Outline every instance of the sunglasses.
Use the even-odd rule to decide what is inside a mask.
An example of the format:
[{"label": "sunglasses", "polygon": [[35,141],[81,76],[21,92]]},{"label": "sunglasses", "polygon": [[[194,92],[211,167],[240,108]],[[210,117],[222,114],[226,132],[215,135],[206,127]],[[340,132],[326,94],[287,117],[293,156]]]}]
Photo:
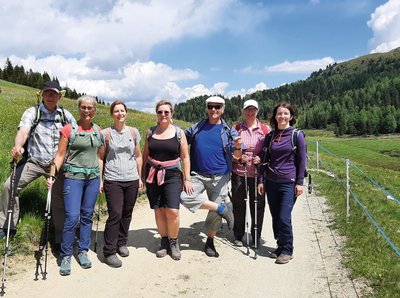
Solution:
[{"label": "sunglasses", "polygon": [[86,111],[90,111],[89,112],[95,109],[94,107],[90,106],[80,106],[79,109],[83,111],[88,110]]},{"label": "sunglasses", "polygon": [[207,109],[209,110],[216,109],[214,110],[219,110],[223,107],[220,105],[207,105]]},{"label": "sunglasses", "polygon": [[158,116],[159,115],[163,115],[161,114],[168,116],[170,113],[170,111],[157,111]]}]

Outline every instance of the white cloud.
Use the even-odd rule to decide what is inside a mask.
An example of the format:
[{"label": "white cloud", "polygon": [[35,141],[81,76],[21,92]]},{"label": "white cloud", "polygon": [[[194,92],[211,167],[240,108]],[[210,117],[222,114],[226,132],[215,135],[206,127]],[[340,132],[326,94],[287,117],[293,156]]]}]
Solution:
[{"label": "white cloud", "polygon": [[26,69],[41,72],[47,71],[51,77],[57,77],[62,84],[76,90],[111,100],[118,98],[126,100],[130,106],[144,110],[152,109],[155,101],[160,98],[168,98],[175,102],[180,102],[192,97],[207,94],[224,94],[229,86],[226,82],[215,83],[209,88],[195,81],[192,86],[181,87],[182,82],[199,79],[200,74],[194,69],[175,69],[163,63],[157,63],[149,59],[151,50],[156,46],[169,41],[182,39],[187,37],[198,38],[223,30],[235,33],[250,32],[255,25],[269,16],[263,8],[236,0],[150,0],[146,1],[114,0],[91,1],[79,0],[16,0],[12,1],[1,1],[0,10],[0,52],[3,56],[0,61],[4,61],[9,56],[13,64],[23,65]]},{"label": "white cloud", "polygon": [[373,48],[371,52],[373,53],[378,52],[386,52],[391,50],[400,46],[400,0],[389,0],[388,2],[376,8],[375,12],[371,14],[371,19],[367,22],[368,26],[372,29],[374,36],[370,41],[370,46]]},{"label": "white cloud", "polygon": [[332,64],[335,62],[333,58],[329,57],[325,57],[321,59],[304,60],[300,60],[291,62],[287,61],[282,62],[282,63],[271,66],[265,66],[264,68],[260,68],[248,66],[239,71],[248,74],[276,73],[309,73],[320,69],[324,69],[327,65]]}]

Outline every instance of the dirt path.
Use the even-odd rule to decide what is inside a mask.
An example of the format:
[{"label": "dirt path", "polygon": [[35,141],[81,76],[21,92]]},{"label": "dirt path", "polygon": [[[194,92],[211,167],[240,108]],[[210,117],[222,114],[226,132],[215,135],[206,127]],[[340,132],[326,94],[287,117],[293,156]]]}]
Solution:
[{"label": "dirt path", "polygon": [[[51,256],[49,260],[47,280],[34,281],[35,260],[23,265],[24,270],[8,278],[5,297],[165,297],[343,297],[360,297],[360,287],[350,280],[346,271],[341,265],[341,256],[338,249],[338,240],[329,228],[329,222],[323,197],[303,196],[297,201],[293,214],[295,249],[294,258],[288,265],[277,265],[267,256],[274,248],[274,242],[271,234],[270,215],[267,207],[262,237],[264,242],[259,250],[258,258],[253,260],[254,252],[250,251],[250,256],[246,255],[247,249],[234,247],[231,243],[232,237],[225,224],[216,241],[216,247],[220,254],[220,258],[209,258],[202,252],[205,239],[203,224],[207,212],[202,210],[193,215],[183,208],[181,212],[181,227],[180,237],[182,256],[181,261],[174,261],[168,256],[161,259],[156,258],[154,253],[158,247],[159,241],[155,226],[154,217],[146,202],[135,207],[128,245],[131,255],[123,260],[123,266],[115,270],[102,263],[103,256],[90,251],[93,267],[86,270],[79,267],[75,259],[72,264],[72,275],[65,277],[59,276],[55,257]],[[99,246],[101,251],[103,234],[99,232]]]}]

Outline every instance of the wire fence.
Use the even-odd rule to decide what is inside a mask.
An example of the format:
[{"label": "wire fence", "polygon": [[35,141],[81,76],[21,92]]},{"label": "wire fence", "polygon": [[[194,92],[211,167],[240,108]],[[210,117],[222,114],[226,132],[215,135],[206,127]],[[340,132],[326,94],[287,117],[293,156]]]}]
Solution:
[{"label": "wire fence", "polygon": [[[337,181],[345,189],[346,211],[346,223],[351,224],[349,219],[351,215],[351,196],[368,219],[376,228],[383,238],[395,252],[400,257],[400,249],[395,245],[396,239],[400,244],[400,228],[398,221],[397,212],[392,211],[400,206],[400,200],[394,195],[372,178],[353,162],[346,158],[337,155],[321,145],[318,141],[307,141],[315,146],[315,152],[308,151],[311,162],[315,163],[317,174],[327,173]],[[394,203],[388,203],[389,201]]]}]

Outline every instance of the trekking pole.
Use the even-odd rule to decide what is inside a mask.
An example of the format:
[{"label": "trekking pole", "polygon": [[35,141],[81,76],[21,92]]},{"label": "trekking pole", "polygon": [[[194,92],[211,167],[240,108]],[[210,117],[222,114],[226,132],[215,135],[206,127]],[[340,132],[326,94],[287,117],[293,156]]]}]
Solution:
[{"label": "trekking pole", "polygon": [[[46,204],[44,219],[44,223],[39,244],[39,248],[34,254],[36,260],[36,264],[35,279],[33,280],[38,280],[39,273],[45,281],[47,277],[47,272],[48,250],[48,240],[49,228],[51,216],[51,200],[52,186],[48,190]],[[42,266],[41,259],[43,255],[43,250],[45,251],[44,256],[45,254],[44,261],[44,271]],[[40,274],[39,272],[40,268]],[[55,176],[50,176],[53,177]]]},{"label": "trekking pole", "polygon": [[254,235],[255,239],[254,242],[255,248],[255,252],[254,259],[258,258],[257,257],[258,251],[258,233],[257,218],[257,214],[258,194],[258,190],[257,186],[258,186],[257,180],[258,176],[257,166],[258,165],[254,164],[255,180],[255,193],[254,202]]},{"label": "trekking pole", "polygon": [[6,243],[5,242],[4,258],[3,265],[2,282],[0,294],[2,297],[5,293],[6,272],[7,266],[7,260],[9,252],[9,243],[11,226],[11,222],[13,218],[13,207],[15,198],[16,188],[15,181],[16,183],[16,176],[17,160],[14,158],[11,163],[12,169],[12,173],[10,183],[10,200],[8,208],[7,217],[8,222],[7,226]]},{"label": "trekking pole", "polygon": [[98,197],[97,219],[96,228],[95,238],[94,251],[95,252],[97,252],[97,243],[98,235],[98,231],[100,216],[101,205],[100,200],[100,194]]},{"label": "trekking pole", "polygon": [[246,204],[245,223],[246,233],[247,253],[248,256],[250,253],[250,246],[249,235],[251,231],[250,230],[250,226],[249,224],[251,216],[250,211],[250,203],[248,187],[247,170],[247,162],[244,166],[245,183],[246,199],[245,198]]}]

